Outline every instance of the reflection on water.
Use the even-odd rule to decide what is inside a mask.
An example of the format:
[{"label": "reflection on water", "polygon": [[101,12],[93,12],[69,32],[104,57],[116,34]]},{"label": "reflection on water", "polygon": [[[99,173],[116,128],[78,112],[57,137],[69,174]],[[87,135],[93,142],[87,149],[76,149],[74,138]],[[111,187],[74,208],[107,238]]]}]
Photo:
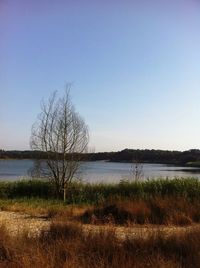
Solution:
[{"label": "reflection on water", "polygon": [[[123,179],[130,179],[131,163],[116,163],[100,161],[95,162],[86,162],[82,164],[78,177],[87,182],[117,182]],[[178,167],[161,164],[142,164],[143,168],[143,174],[144,178],[149,178],[166,177],[170,178],[175,177],[195,177],[200,178],[200,169],[194,168]],[[29,176],[28,175],[28,171],[33,167],[33,160],[0,160],[0,179],[5,180],[14,180]]]}]

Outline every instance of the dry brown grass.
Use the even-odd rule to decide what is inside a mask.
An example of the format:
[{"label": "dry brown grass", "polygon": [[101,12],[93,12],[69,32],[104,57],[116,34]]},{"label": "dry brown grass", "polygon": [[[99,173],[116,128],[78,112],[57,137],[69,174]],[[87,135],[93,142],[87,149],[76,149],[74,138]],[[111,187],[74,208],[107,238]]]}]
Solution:
[{"label": "dry brown grass", "polygon": [[21,213],[27,214],[34,217],[42,216],[48,218],[54,218],[62,220],[79,217],[81,215],[88,209],[90,209],[93,207],[90,205],[66,205],[62,202],[58,201],[45,200],[39,199],[11,200],[5,199],[7,200],[0,200],[0,211],[18,212]]},{"label": "dry brown grass", "polygon": [[167,197],[162,197],[145,200],[134,200],[120,201],[112,202],[101,205],[86,210],[80,218],[84,223],[103,224],[111,223],[116,224],[149,224],[180,225],[182,226],[200,222],[200,202],[194,203],[183,198]]},{"label": "dry brown grass", "polygon": [[96,233],[88,233],[82,232],[82,228],[78,225],[59,222],[60,223],[53,223],[49,232],[43,232],[40,237],[32,238],[25,233],[17,237],[11,237],[7,232],[4,226],[0,228],[0,267],[22,268],[27,267],[44,267],[53,268],[57,267],[74,268],[98,268],[116,268],[120,267],[127,268],[137,267],[140,268],[147,267],[156,268],[161,267],[165,268],[196,267],[200,267],[200,229],[180,234],[174,234],[167,237],[161,232],[156,232],[150,235],[145,239],[141,237],[133,238],[127,238],[123,241],[119,241],[116,236],[114,230],[109,232],[103,231]]}]

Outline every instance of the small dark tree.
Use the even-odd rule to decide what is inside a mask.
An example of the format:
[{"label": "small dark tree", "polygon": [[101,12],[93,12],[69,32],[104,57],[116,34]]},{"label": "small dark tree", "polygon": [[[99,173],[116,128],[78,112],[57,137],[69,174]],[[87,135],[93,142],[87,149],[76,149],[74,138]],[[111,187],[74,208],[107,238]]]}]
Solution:
[{"label": "small dark tree", "polygon": [[137,182],[142,179],[144,175],[143,171],[143,167],[142,163],[137,160],[133,160],[132,165],[131,163],[130,175],[131,179]]}]

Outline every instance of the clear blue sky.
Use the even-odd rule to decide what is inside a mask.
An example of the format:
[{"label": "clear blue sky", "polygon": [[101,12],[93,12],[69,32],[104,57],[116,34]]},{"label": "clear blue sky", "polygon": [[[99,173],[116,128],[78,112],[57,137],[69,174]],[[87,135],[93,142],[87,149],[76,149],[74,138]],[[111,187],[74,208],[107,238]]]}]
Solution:
[{"label": "clear blue sky", "polygon": [[73,82],[73,87],[71,93],[73,102],[78,112],[85,118],[90,130],[90,147],[96,151],[103,151],[120,150],[124,148],[147,148],[174,149],[183,150],[193,148],[200,148],[200,4],[198,0],[128,1],[104,1],[30,0],[0,0],[0,148],[9,149],[29,149],[29,139],[32,125],[40,111],[40,102],[42,98],[47,98],[52,91],[59,90],[62,94],[66,83]]}]

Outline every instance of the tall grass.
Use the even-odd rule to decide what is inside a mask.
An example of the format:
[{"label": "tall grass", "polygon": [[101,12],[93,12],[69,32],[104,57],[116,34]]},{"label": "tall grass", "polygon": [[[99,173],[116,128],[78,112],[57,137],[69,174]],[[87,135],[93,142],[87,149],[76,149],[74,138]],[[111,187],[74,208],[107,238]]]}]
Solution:
[{"label": "tall grass", "polygon": [[140,224],[154,224],[177,225],[190,225],[193,223],[200,223],[200,200],[198,200],[194,203],[187,200],[183,197],[175,198],[177,197],[158,197],[147,200],[131,200],[131,199],[124,201],[107,202],[103,204],[97,205],[87,209],[85,211],[80,218],[83,223],[98,224],[121,224],[125,225]]},{"label": "tall grass", "polygon": [[52,184],[45,180],[33,180],[35,179],[30,180],[22,179],[24,180],[12,181],[14,182],[6,181],[0,181],[0,198],[22,198],[24,197],[29,198],[33,197],[42,198],[47,198],[51,197],[51,199],[54,195],[54,188]]},{"label": "tall grass", "polygon": [[[135,182],[121,181],[120,183],[106,184],[94,184],[72,183],[67,193],[67,203],[80,204],[82,203],[87,204],[94,204],[103,202],[107,200],[116,199],[114,200],[129,199],[146,199],[158,197],[164,197],[168,196],[183,197],[187,199],[194,200],[200,199],[200,180],[193,178],[176,178],[172,179],[158,179],[139,182]],[[13,199],[16,198],[32,198],[55,199],[55,193],[53,185],[47,181],[39,180],[20,180],[22,181],[8,182],[0,182],[0,199],[5,198]]]},{"label": "tall grass", "polygon": [[147,223],[156,224],[167,224],[186,225],[200,222],[200,180],[191,178],[183,179],[175,179],[171,180],[165,179],[152,180],[140,182],[131,182],[123,181],[117,184],[89,184],[73,183],[68,191],[67,200],[67,205],[61,200],[55,199],[53,186],[48,181],[36,180],[27,180],[12,182],[0,182],[0,209],[14,211],[19,211],[34,215],[42,214],[51,217],[59,217],[64,218],[77,216],[78,219],[86,223],[98,223],[103,224],[111,222],[115,224],[127,224],[131,223],[143,224]]},{"label": "tall grass", "polygon": [[146,238],[140,237],[125,238],[124,240],[119,240],[114,231],[109,232],[103,231],[94,233],[90,232],[86,233],[78,226],[70,224],[56,223],[51,226],[49,233],[44,232],[38,237],[28,237],[26,233],[13,237],[10,236],[4,227],[0,227],[0,263],[1,267],[27,267],[45,267],[52,268],[57,267],[76,268],[80,267],[85,268],[119,268],[117,267],[130,268],[134,267],[141,268],[149,267],[152,268],[164,267],[162,268],[178,268],[199,267],[200,263],[200,229],[180,234],[175,234],[167,236],[161,232],[151,233]]}]

